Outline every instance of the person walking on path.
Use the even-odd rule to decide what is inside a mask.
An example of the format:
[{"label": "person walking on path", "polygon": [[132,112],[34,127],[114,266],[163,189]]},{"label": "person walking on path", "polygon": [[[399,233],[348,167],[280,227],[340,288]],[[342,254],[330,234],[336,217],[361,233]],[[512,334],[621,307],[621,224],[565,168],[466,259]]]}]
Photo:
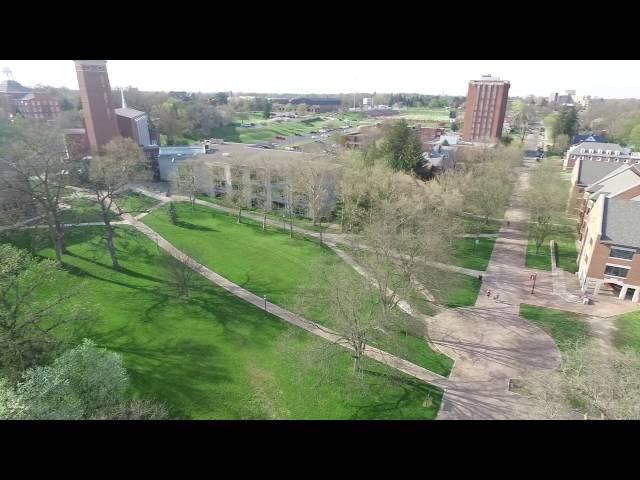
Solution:
[{"label": "person walking on path", "polygon": [[487,294],[486,294],[489,299],[491,296],[491,290],[489,289],[487,289]]}]

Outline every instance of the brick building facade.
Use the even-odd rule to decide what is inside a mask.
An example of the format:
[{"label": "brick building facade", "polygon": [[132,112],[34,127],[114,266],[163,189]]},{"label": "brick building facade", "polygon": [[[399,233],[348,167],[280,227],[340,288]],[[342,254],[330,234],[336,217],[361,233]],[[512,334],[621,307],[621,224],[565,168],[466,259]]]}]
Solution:
[{"label": "brick building facade", "polygon": [[506,112],[510,83],[488,75],[483,77],[479,80],[470,81],[467,95],[462,140],[469,142],[497,142],[501,137]]}]

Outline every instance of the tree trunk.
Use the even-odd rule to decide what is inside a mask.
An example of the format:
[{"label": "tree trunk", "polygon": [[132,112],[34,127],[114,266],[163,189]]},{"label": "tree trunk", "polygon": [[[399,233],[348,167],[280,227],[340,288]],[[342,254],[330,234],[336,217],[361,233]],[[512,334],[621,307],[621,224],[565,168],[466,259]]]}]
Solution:
[{"label": "tree trunk", "polygon": [[353,364],[353,374],[356,375],[361,372],[361,355],[360,353],[356,351],[353,356],[354,361]]},{"label": "tree trunk", "polygon": [[56,215],[54,211],[49,210],[47,213],[47,218],[49,226],[49,232],[51,240],[54,246],[56,257],[56,261],[58,265],[62,265],[62,256],[64,252],[63,231],[62,226],[58,220]]},{"label": "tree trunk", "polygon": [[267,215],[265,212],[263,215],[263,223],[262,227],[263,231],[266,231],[266,225]]},{"label": "tree trunk", "polygon": [[112,265],[113,270],[119,270],[119,265],[113,239],[114,235],[113,227],[106,221],[106,243],[111,257]]},{"label": "tree trunk", "polygon": [[241,223],[241,219],[242,207],[240,207],[238,213],[237,223],[239,224]]},{"label": "tree trunk", "polygon": [[64,247],[62,238],[56,233],[55,232],[55,237],[54,241],[55,247],[56,261],[58,265],[62,265],[62,258]]},{"label": "tree trunk", "polygon": [[294,217],[290,216],[290,238],[293,238],[293,218]]}]

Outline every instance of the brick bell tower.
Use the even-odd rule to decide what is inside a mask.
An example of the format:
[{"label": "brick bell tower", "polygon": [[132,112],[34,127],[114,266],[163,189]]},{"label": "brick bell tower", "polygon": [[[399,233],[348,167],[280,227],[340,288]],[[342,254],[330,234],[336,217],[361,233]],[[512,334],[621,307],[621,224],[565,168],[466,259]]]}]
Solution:
[{"label": "brick bell tower", "polygon": [[116,117],[112,102],[111,90],[105,60],[74,60],[75,64],[84,116],[85,128],[88,142],[92,152],[96,153],[111,140],[119,135]]}]

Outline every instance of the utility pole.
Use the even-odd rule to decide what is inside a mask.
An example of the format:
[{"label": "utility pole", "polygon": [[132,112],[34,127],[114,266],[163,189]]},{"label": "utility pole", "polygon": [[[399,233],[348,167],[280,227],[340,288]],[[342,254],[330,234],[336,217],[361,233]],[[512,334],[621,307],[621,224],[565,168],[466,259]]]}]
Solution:
[{"label": "utility pole", "polygon": [[534,291],[536,282],[537,274],[532,274],[529,279],[533,281],[531,292],[531,294],[534,294]]}]

